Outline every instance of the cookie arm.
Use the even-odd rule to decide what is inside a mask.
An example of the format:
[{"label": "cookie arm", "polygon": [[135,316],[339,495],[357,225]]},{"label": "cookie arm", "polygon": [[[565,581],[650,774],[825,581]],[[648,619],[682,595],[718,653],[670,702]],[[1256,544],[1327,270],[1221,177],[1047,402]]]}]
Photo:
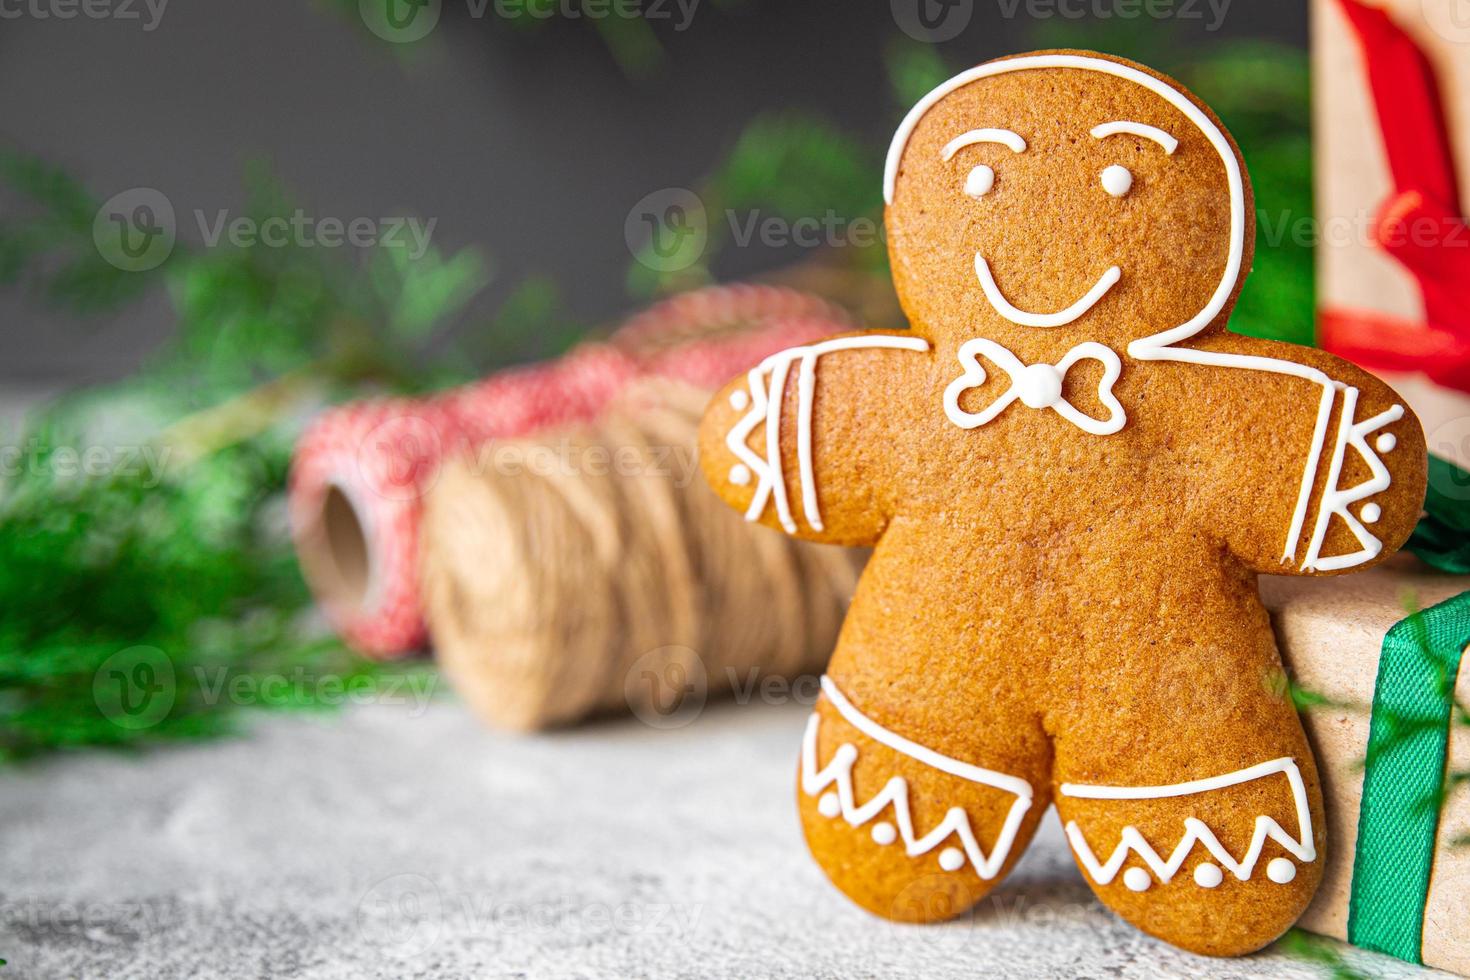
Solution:
[{"label": "cookie arm", "polygon": [[895,482],[888,459],[901,411],[895,392],[903,390],[916,354],[928,350],[927,341],[903,332],[850,334],[780,352],[718,392],[706,413],[700,432],[700,456],[705,475],[719,497],[750,519],[804,539],[845,545],[872,545],[884,529],[891,515],[889,484]]},{"label": "cookie arm", "polygon": [[[1258,410],[1232,416],[1239,453],[1262,452],[1255,465],[1228,464],[1222,476],[1234,506],[1226,528],[1230,548],[1258,572],[1292,575],[1318,575],[1357,570],[1377,564],[1404,544],[1421,515],[1427,472],[1425,441],[1421,426],[1403,398],[1380,379],[1333,355],[1284,343],[1231,336],[1229,353],[1303,366],[1319,379],[1286,380],[1267,371],[1226,371],[1216,382],[1255,390],[1249,375],[1261,381]],[[1258,480],[1264,472],[1285,486],[1262,486]]]}]

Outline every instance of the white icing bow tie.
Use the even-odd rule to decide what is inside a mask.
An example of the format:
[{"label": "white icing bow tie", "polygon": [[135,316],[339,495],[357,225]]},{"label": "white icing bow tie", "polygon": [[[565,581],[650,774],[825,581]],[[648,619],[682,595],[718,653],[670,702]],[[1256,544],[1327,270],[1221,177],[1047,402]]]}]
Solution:
[{"label": "white icing bow tie", "polygon": [[[1085,432],[1096,435],[1108,435],[1120,431],[1126,423],[1126,414],[1112,390],[1121,373],[1121,360],[1115,352],[1100,343],[1086,342],[1073,347],[1056,365],[1044,364],[1026,365],[1004,347],[986,338],[968,340],[957,353],[965,372],[945,389],[944,404],[947,417],[962,429],[975,429],[991,421],[1016,400],[1033,409],[1050,408]],[[1062,396],[1066,372],[1082,360],[1095,360],[1103,365],[1104,372],[1098,386],[1098,398],[1109,411],[1109,417],[1100,421],[1080,411]],[[1010,377],[1011,385],[997,400],[980,412],[969,412],[958,407],[961,395],[983,384],[988,375],[978,361],[980,355],[997,365]]]}]

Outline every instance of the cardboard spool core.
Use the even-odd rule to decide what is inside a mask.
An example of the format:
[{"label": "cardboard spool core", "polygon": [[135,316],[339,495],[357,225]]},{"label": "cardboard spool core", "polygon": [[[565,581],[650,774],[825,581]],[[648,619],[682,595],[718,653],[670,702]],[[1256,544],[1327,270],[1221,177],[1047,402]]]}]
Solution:
[{"label": "cardboard spool core", "polygon": [[312,558],[307,562],[313,581],[323,598],[332,604],[361,610],[367,599],[371,565],[369,543],[357,510],[350,498],[339,486],[333,485],[327,489],[311,540],[315,543],[308,549]]}]

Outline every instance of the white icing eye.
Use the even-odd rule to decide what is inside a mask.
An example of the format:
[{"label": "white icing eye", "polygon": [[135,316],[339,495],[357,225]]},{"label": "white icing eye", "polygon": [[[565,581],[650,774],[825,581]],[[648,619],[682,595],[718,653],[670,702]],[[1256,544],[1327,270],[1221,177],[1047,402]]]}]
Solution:
[{"label": "white icing eye", "polygon": [[1132,187],[1134,178],[1128,169],[1119,165],[1113,165],[1106,168],[1101,175],[1101,183],[1106,192],[1112,196],[1120,198],[1128,194]]},{"label": "white icing eye", "polygon": [[995,179],[995,172],[990,166],[982,164],[976,166],[970,171],[966,180],[964,190],[965,194],[974,198],[980,198],[992,189]]}]

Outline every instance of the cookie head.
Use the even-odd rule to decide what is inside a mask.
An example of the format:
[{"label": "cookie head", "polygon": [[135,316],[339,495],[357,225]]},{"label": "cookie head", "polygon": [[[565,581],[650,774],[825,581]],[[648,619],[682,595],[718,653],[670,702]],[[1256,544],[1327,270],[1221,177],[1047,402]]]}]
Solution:
[{"label": "cookie head", "polygon": [[1168,332],[1170,343],[1223,324],[1248,263],[1253,231],[1248,180],[1235,145],[1207,109],[1177,83],[1131,62],[1082,52],[1048,52],[982,64],[941,85],[910,112],[893,140],[885,177],[890,250],[900,297],[915,329],[941,342],[1049,330],[1065,334],[1067,341],[1098,340],[1119,346]]}]

